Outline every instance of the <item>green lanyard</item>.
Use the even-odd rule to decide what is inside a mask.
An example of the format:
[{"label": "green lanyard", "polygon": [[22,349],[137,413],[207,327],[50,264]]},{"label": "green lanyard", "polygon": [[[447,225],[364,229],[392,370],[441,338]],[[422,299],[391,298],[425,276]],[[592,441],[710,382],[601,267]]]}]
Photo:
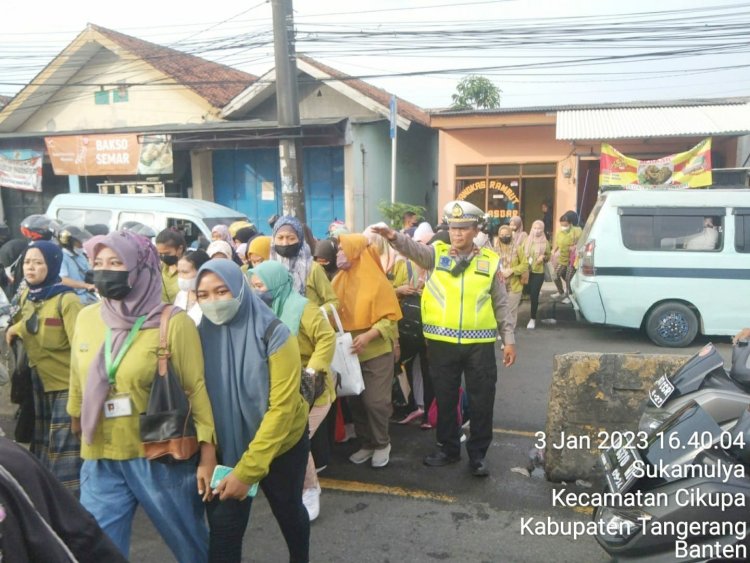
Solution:
[{"label": "green lanyard", "polygon": [[138,332],[146,320],[146,315],[138,318],[133,326],[130,330],[127,337],[113,363],[112,360],[112,332],[109,326],[106,330],[105,339],[105,367],[110,385],[115,387],[116,377],[116,373],[126,353],[131,346]]}]

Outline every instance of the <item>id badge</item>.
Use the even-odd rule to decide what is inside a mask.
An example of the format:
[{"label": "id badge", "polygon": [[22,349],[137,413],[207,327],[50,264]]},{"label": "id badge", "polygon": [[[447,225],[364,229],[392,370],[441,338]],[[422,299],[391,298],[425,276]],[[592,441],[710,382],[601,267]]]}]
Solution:
[{"label": "id badge", "polygon": [[104,402],[104,414],[105,418],[114,418],[126,416],[130,416],[132,413],[132,405],[130,397],[128,394],[123,394],[119,395],[116,395]]}]

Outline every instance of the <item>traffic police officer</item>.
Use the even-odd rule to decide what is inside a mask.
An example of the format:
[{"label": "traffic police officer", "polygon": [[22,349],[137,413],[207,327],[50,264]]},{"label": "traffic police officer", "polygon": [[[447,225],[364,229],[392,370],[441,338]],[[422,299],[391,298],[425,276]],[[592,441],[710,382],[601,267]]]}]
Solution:
[{"label": "traffic police officer", "polygon": [[387,238],[395,249],[429,272],[421,302],[424,335],[428,342],[428,357],[438,409],[437,438],[441,448],[423,459],[427,466],[443,466],[460,461],[460,428],[456,414],[462,372],[465,377],[471,420],[469,437],[466,444],[470,468],[474,476],[487,476],[489,472],[485,457],[492,440],[493,412],[497,375],[495,345],[498,329],[504,341],[504,366],[512,366],[516,357],[514,334],[508,318],[506,288],[500,272],[500,258],[490,249],[477,247],[473,241],[478,234],[483,212],[473,204],[463,201],[451,201],[444,207],[444,218],[449,227],[450,243],[437,242],[430,246],[421,245],[382,224],[371,227],[373,231]]}]

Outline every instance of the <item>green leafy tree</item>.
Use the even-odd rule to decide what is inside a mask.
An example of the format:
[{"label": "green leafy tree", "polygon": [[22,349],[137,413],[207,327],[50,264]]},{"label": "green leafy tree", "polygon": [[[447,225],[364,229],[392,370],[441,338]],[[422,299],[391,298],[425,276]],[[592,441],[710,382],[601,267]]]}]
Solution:
[{"label": "green leafy tree", "polygon": [[456,88],[456,94],[452,95],[453,103],[451,109],[459,110],[470,109],[492,109],[500,107],[501,93],[502,91],[487,78],[482,76],[470,75],[462,79],[458,84]]},{"label": "green leafy tree", "polygon": [[399,230],[402,228],[402,223],[403,215],[407,212],[413,212],[419,217],[425,217],[425,208],[423,207],[399,202],[392,203],[387,201],[382,201],[378,204],[378,208],[381,214],[386,220],[390,227]]}]

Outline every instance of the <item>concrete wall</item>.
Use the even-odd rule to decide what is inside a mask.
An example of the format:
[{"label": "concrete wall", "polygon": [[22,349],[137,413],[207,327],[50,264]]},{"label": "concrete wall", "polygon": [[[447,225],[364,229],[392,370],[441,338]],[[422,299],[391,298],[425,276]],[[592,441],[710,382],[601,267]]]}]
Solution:
[{"label": "concrete wall", "polygon": [[[574,352],[555,356],[547,416],[546,432],[545,469],[549,480],[556,481],[597,478],[602,476],[599,458],[605,437],[615,431],[636,431],[639,419],[647,400],[647,393],[654,381],[666,373],[671,373],[690,356],[670,355],[607,354]],[[575,439],[572,444],[560,438],[564,436]],[[552,446],[566,442],[566,447],[560,449]]]},{"label": "concrete wall", "polygon": [[[132,86],[127,89],[128,102],[114,103],[110,92],[110,103],[106,105],[96,105],[94,96],[99,86],[67,86],[62,88],[17,130],[21,132],[42,131],[68,131],[115,128],[171,123],[201,123],[209,110],[209,104],[185,86],[164,87],[144,86]],[[164,75],[154,70],[146,63],[121,58],[103,47],[81,70],[70,79],[68,83],[101,84],[112,84],[122,81],[130,83],[164,83]],[[113,90],[114,86],[106,86],[105,90]]]},{"label": "concrete wall", "polygon": [[[369,123],[353,123],[351,127],[352,144],[345,151],[346,178],[351,178],[352,184],[344,182],[352,194],[347,199],[347,221],[355,230],[360,231],[370,224],[383,220],[378,208],[379,202],[391,200],[391,140],[389,136],[389,125],[386,120]],[[436,179],[437,159],[436,132],[413,123],[408,131],[399,130],[397,148],[397,177],[396,200],[426,207],[428,219],[435,221],[436,192],[432,182]]]}]

